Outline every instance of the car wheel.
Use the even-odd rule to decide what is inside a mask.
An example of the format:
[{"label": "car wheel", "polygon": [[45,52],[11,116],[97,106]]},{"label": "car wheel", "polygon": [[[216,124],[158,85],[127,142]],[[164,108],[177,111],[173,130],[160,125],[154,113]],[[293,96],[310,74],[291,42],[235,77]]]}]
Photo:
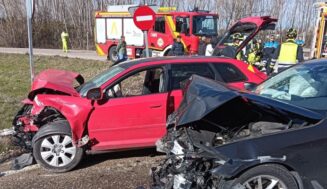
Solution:
[{"label": "car wheel", "polygon": [[83,157],[84,151],[82,148],[76,147],[73,143],[70,133],[62,134],[63,133],[58,134],[54,133],[54,134],[47,135],[38,139],[34,144],[33,149],[33,154],[38,164],[47,169],[54,172],[66,172],[76,167]]},{"label": "car wheel", "polygon": [[113,47],[110,47],[108,54],[108,60],[112,61],[112,63],[114,63],[118,61],[118,52],[116,50],[116,46],[111,46]]},{"label": "car wheel", "polygon": [[281,166],[277,165],[268,164],[266,165],[261,165],[250,169],[234,180],[230,182],[224,181],[220,181],[219,188],[227,189],[228,188],[241,188],[240,186],[244,186],[242,188],[249,189],[254,189],[258,188],[267,189],[299,189],[297,182],[292,174],[288,170]]}]

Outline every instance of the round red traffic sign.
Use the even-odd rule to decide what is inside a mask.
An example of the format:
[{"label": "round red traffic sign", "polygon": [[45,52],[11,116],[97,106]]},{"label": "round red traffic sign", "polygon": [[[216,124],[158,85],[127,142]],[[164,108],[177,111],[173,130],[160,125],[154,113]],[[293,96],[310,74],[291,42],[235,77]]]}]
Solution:
[{"label": "round red traffic sign", "polygon": [[155,13],[152,9],[147,6],[141,6],[135,10],[133,18],[134,23],[139,29],[144,30],[148,30],[153,27],[153,26],[155,22]]}]

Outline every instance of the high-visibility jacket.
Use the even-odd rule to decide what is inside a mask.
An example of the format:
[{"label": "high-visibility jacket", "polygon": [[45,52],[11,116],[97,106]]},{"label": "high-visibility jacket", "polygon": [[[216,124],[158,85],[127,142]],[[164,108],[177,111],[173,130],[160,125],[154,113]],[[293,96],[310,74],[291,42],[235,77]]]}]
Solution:
[{"label": "high-visibility jacket", "polygon": [[297,57],[298,49],[299,45],[294,42],[296,41],[292,40],[288,40],[280,45],[280,50],[278,58],[278,62],[284,64],[296,64],[297,62]]},{"label": "high-visibility jacket", "polygon": [[67,41],[67,40],[69,36],[69,34],[65,32],[63,32],[62,31],[61,36],[62,41]]}]

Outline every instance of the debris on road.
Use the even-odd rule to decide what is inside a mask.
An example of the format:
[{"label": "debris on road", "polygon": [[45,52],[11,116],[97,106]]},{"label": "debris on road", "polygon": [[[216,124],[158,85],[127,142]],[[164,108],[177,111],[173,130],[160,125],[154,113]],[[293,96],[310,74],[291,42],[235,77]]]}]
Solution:
[{"label": "debris on road", "polygon": [[38,164],[36,164],[34,165],[25,167],[25,168],[18,170],[13,170],[5,171],[0,173],[0,177],[12,175],[14,175],[14,174],[28,171],[36,169],[40,167]]},{"label": "debris on road", "polygon": [[19,170],[23,168],[33,164],[35,163],[34,158],[32,154],[33,153],[27,153],[20,155],[20,156],[13,159],[12,162],[11,170]]},{"label": "debris on road", "polygon": [[15,132],[13,128],[9,129],[6,129],[0,130],[0,136],[7,136],[15,134]]}]

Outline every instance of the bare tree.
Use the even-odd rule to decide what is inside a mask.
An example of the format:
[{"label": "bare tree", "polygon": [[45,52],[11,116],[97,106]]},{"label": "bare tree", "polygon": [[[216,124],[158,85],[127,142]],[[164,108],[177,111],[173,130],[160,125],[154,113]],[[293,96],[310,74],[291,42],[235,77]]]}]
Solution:
[{"label": "bare tree", "polygon": [[[35,0],[35,11],[33,19],[33,42],[35,47],[50,48],[56,48],[60,47],[60,33],[64,30],[70,34],[70,45],[74,48],[84,49],[87,48],[94,48],[94,13],[98,10],[106,10],[107,5],[117,5],[138,3],[147,4],[157,4],[161,6],[174,6],[181,11],[191,11],[196,7],[201,10],[207,10],[219,14],[218,30],[224,31],[240,18],[250,16],[257,16],[270,15],[279,19],[277,30],[281,33],[286,29],[290,27],[294,27],[302,33],[306,33],[308,40],[312,32],[315,21],[315,16],[316,12],[313,8],[313,3],[323,0],[298,0],[294,1],[286,0],[188,0],[137,0],[76,0],[72,1],[62,0]],[[0,0],[0,5],[6,16],[5,18],[0,18],[0,46],[23,47],[27,47],[25,0]]]}]

